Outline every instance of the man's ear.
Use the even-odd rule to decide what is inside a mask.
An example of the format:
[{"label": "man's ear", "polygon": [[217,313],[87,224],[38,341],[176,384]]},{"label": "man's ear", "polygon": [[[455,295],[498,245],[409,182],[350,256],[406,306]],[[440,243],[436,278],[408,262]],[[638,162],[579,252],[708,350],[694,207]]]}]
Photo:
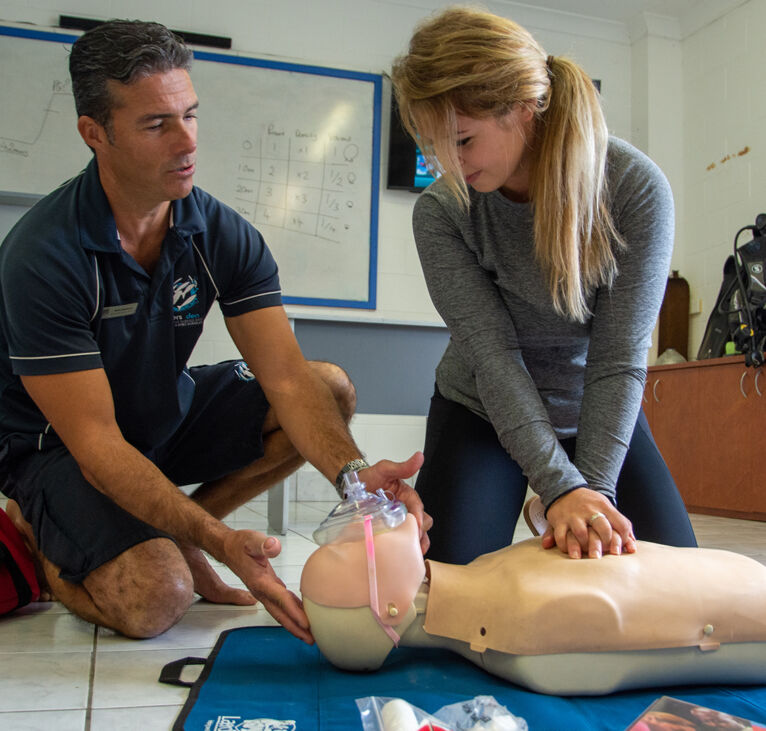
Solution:
[{"label": "man's ear", "polygon": [[105,128],[99,124],[91,117],[83,115],[78,118],[77,125],[77,129],[86,145],[95,151],[108,143],[108,136]]}]

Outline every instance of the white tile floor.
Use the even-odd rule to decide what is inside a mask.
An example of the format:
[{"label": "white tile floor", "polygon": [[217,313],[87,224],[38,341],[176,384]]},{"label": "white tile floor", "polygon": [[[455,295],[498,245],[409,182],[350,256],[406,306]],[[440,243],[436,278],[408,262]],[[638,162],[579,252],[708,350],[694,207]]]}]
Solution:
[{"label": "white tile floor", "polygon": [[[36,603],[0,619],[0,731],[85,731],[133,729],[170,729],[188,694],[188,689],[159,684],[159,673],[166,663],[187,656],[207,657],[222,630],[245,625],[276,624],[263,608],[242,608],[197,602],[177,625],[159,637],[144,641],[129,640],[107,630],[97,629],[73,616],[59,603]],[[289,588],[297,592],[303,564],[315,547],[310,535],[332,507],[332,503],[304,503],[290,506],[288,535],[279,537],[284,550],[273,562],[276,571]],[[235,512],[226,522],[237,527],[267,531],[266,501],[257,500]],[[244,586],[229,570],[219,565],[219,572],[231,585]],[[0,508],[7,502],[0,496]]]},{"label": "white tile floor", "polygon": [[[141,729],[148,731],[171,729],[189,690],[158,683],[159,672],[166,663],[187,656],[207,656],[221,631],[242,625],[275,624],[263,608],[224,607],[198,602],[176,626],[158,638],[143,641],[129,640],[77,619],[58,603],[36,603],[0,620],[0,731],[113,731]],[[289,587],[297,593],[302,565],[315,547],[310,535],[331,508],[333,503],[301,502],[290,506],[288,535],[280,537],[284,551],[274,562],[275,570]],[[693,515],[694,526],[702,545],[740,551],[766,563],[766,524]],[[233,526],[267,530],[266,504],[261,498],[238,510],[227,522]],[[530,536],[523,521],[517,530],[517,541]],[[221,574],[233,584],[242,585],[228,570],[221,568]],[[6,501],[0,496],[0,508]]]}]

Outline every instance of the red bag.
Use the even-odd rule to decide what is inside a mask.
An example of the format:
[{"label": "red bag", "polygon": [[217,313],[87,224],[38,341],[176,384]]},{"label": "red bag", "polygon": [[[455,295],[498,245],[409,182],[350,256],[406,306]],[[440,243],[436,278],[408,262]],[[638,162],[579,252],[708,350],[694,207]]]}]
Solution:
[{"label": "red bag", "polygon": [[0,615],[6,614],[39,598],[40,592],[32,557],[23,540],[21,535],[5,512],[0,508]]}]

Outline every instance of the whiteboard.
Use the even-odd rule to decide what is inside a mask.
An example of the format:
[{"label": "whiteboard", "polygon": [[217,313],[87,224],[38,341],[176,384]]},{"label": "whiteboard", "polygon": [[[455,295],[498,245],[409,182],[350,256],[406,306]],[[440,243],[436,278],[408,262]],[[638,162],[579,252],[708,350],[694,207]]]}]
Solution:
[{"label": "whiteboard", "polygon": [[[200,100],[198,161],[195,183],[236,210],[261,231],[279,266],[284,302],[290,304],[376,309],[376,287],[380,141],[381,75],[256,59],[243,56],[195,51],[191,77]],[[28,194],[45,194],[81,170],[92,156],[76,131],[76,116],[68,72],[68,51],[76,35],[0,26],[0,98],[14,102],[0,104],[0,190]]]}]

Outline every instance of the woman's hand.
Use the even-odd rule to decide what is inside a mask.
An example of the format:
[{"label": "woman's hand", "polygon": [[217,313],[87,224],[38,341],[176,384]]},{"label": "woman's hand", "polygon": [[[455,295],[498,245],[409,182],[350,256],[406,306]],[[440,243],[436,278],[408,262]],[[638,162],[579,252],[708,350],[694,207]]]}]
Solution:
[{"label": "woman's hand", "polygon": [[603,494],[589,488],[582,487],[565,494],[550,505],[546,516],[550,526],[543,536],[542,540],[544,549],[556,546],[572,558],[580,558],[586,556],[592,558],[600,558],[605,551],[614,555],[619,555],[623,552],[632,553],[636,552],[636,542],[631,522],[615,508]]}]

